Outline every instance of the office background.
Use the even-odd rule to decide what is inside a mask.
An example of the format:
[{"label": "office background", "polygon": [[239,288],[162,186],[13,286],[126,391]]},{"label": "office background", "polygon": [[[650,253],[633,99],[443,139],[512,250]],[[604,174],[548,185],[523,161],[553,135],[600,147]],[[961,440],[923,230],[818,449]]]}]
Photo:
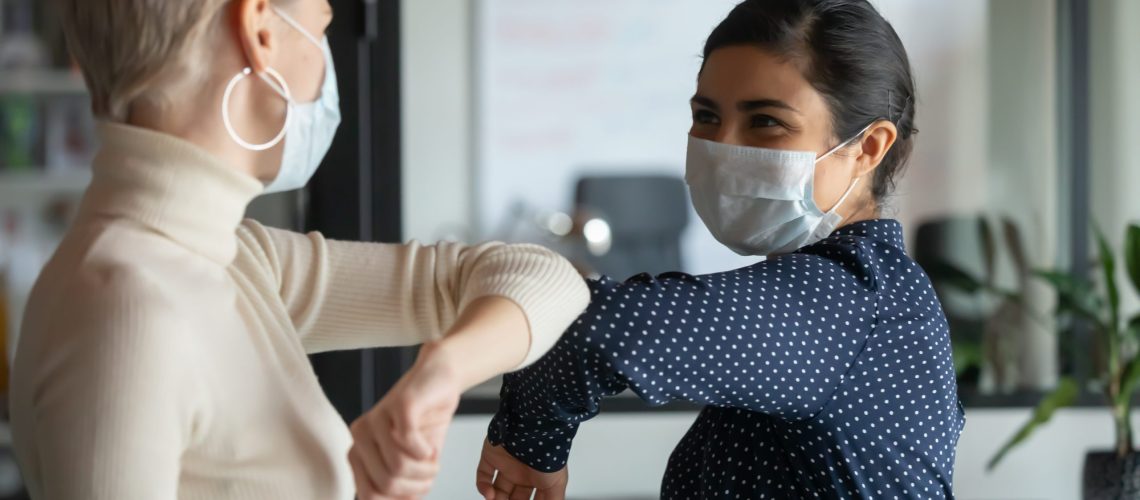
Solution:
[{"label": "office background", "polygon": [[[605,189],[626,178],[663,186],[638,196],[665,197],[682,174],[689,105],[704,38],[735,2],[724,0],[331,0],[338,13],[329,34],[339,74],[345,119],[329,157],[308,190],[259,199],[249,214],[271,225],[371,241],[506,239],[546,244],[568,255],[587,273],[624,274],[643,270],[636,263],[669,265],[694,273],[714,272],[755,262],[720,247],[687,209],[660,225],[663,251],[645,257],[631,233],[640,216],[603,205]],[[872,0],[899,32],[909,52],[919,86],[918,147],[888,214],[904,221],[910,250],[928,264],[946,261],[967,273],[1019,291],[1045,321],[1020,316],[997,322],[1000,301],[945,285],[938,288],[951,319],[962,392],[969,416],[959,449],[955,488],[963,499],[1065,499],[1078,497],[1085,451],[1112,447],[1112,417],[1099,404],[1090,375],[1097,368],[1088,332],[1050,318],[1057,299],[1045,282],[1020,278],[1018,268],[1046,268],[1084,275],[1093,253],[1090,228],[1097,224],[1118,249],[1126,223],[1140,220],[1140,158],[1133,149],[1140,132],[1140,31],[1140,2],[1129,0]],[[7,353],[11,354],[23,299],[90,176],[84,170],[95,145],[81,83],[73,74],[42,1],[0,0],[0,271]],[[619,398],[605,405],[602,416],[583,427],[570,462],[574,498],[654,498],[669,452],[696,415],[686,404],[651,410],[636,400]],[[349,420],[378,400],[415,354],[408,349],[326,354],[313,361],[337,409]],[[497,388],[492,382],[465,397],[444,454],[444,468],[431,499],[474,498],[474,466]],[[984,466],[996,450],[1030,415],[1034,403],[1063,376],[1079,379],[1083,395],[990,473]],[[0,499],[11,470],[10,457],[0,450]],[[1123,310],[1140,311],[1138,293],[1124,293]]]}]

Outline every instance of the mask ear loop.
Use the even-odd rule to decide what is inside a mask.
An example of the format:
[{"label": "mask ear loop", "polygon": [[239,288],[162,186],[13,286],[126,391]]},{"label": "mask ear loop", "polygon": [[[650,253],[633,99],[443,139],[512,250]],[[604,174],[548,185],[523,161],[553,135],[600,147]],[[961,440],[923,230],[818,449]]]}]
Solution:
[{"label": "mask ear loop", "polygon": [[[856,139],[860,137],[876,123],[874,121],[866,126],[856,134],[849,139],[841,143],[830,150],[823,155],[816,159],[816,164],[844,147],[848,146]],[[829,213],[837,213],[838,208],[843,204],[854,191],[860,180],[860,177],[855,177],[847,190],[841,198],[836,203]]]},{"label": "mask ear loop", "polygon": [[233,140],[243,148],[254,151],[262,151],[267,150],[275,146],[283,140],[292,120],[293,102],[289,88],[283,77],[277,71],[267,67],[265,72],[274,78],[276,82],[272,81],[263,74],[257,74],[261,79],[287,101],[287,106],[285,123],[276,137],[264,144],[251,144],[240,137],[234,128],[229,113],[229,104],[231,95],[236,85],[252,73],[252,69],[247,67],[230,81],[223,96],[222,107],[222,118],[227,131]]},{"label": "mask ear loop", "polygon": [[833,148],[822,155],[815,160],[815,164],[830,156],[834,153],[847,146],[860,137],[876,123],[872,122],[867,125],[856,134],[847,140],[840,143]]},{"label": "mask ear loop", "polygon": [[829,212],[833,213],[837,213],[838,208],[845,202],[854,191],[856,187],[859,183],[861,178],[857,177],[852,182],[848,189],[840,199],[836,203]]},{"label": "mask ear loop", "polygon": [[299,32],[312,43],[319,48],[322,48],[322,43],[303,26],[291,16],[287,14],[282,10],[275,6],[271,6],[274,12],[293,28]]}]

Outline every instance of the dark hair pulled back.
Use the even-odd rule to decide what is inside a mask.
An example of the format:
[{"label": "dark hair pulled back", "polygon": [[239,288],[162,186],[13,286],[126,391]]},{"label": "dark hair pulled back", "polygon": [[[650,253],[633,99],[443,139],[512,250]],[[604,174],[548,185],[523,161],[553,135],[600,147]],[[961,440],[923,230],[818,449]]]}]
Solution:
[{"label": "dark hair pulled back", "polygon": [[874,173],[872,193],[877,203],[881,203],[893,192],[897,179],[911,155],[915,135],[916,93],[909,59],[901,41],[893,28],[867,0],[745,0],[734,8],[727,18],[718,25],[707,40],[703,54],[706,61],[715,50],[728,46],[751,45],[760,47],[796,64],[813,87],[824,96],[833,117],[833,134],[842,139],[850,138],[876,120],[889,120],[898,128],[898,138]]}]

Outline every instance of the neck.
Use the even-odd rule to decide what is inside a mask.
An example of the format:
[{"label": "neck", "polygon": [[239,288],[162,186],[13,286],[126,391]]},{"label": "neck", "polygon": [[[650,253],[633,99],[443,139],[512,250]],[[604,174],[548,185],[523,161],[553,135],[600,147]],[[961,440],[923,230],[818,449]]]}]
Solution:
[{"label": "neck", "polygon": [[[267,183],[276,176],[283,154],[283,146],[279,145],[266,151],[250,151],[237,144],[225,130],[221,115],[222,94],[226,86],[222,84],[203,84],[198,92],[190,92],[186,99],[181,99],[176,103],[170,101],[156,102],[149,100],[140,100],[132,104],[126,124],[177,137],[199,147],[235,170]],[[275,135],[276,131],[261,130],[271,128],[264,124],[259,125],[252,117],[256,116],[251,107],[250,85],[240,86],[231,99],[231,116],[238,131],[258,130],[250,136]],[[283,107],[279,117],[273,116],[263,121],[275,123],[278,128],[284,121]]]},{"label": "neck", "polygon": [[852,206],[856,207],[850,215],[845,216],[843,221],[839,226],[839,228],[866,221],[880,218],[881,212],[879,205],[874,200],[864,199],[862,198]]},{"label": "neck", "polygon": [[93,164],[93,178],[80,209],[80,218],[93,217],[100,219],[126,219],[166,237],[225,266],[232,261],[237,249],[235,231],[243,217],[249,202],[262,192],[263,184],[229,166],[210,152],[177,137],[152,130],[111,123],[101,123],[99,127],[101,148]]}]

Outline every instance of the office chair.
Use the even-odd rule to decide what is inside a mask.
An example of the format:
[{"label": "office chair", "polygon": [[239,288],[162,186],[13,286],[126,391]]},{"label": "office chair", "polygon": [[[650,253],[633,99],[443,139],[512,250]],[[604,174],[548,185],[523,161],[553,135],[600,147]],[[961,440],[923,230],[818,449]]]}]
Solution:
[{"label": "office chair", "polygon": [[599,219],[608,225],[609,244],[594,251],[583,253],[583,260],[597,273],[620,279],[641,273],[658,274],[681,270],[681,236],[688,223],[689,215],[687,187],[682,179],[668,176],[648,175],[644,176],[586,176],[577,181],[575,198],[575,216],[584,222]]}]

